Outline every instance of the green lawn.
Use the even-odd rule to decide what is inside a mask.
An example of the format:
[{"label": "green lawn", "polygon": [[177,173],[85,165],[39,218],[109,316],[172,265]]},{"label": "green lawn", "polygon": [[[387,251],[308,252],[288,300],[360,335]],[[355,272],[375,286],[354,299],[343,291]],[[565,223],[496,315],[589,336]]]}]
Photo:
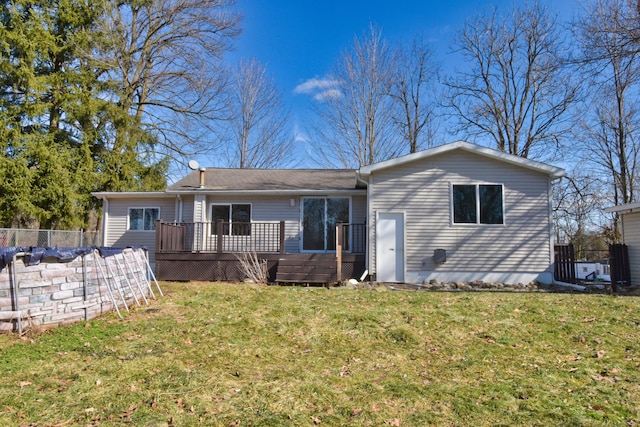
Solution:
[{"label": "green lawn", "polygon": [[452,293],[254,286],[210,283],[162,284],[166,296],[129,314],[124,321],[111,314],[97,320],[22,337],[0,335],[0,425],[49,426],[106,426],[126,424],[140,426],[311,426],[315,425],[396,426],[562,425],[567,426],[636,425],[640,417],[640,300],[636,297],[540,293]]}]

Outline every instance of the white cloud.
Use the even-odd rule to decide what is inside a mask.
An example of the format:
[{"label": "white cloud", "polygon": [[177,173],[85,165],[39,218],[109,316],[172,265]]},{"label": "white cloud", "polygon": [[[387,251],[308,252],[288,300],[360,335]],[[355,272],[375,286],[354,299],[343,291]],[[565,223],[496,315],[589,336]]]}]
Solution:
[{"label": "white cloud", "polygon": [[339,98],[342,94],[340,89],[341,81],[334,78],[321,78],[316,77],[309,79],[295,87],[294,92],[296,94],[303,94],[311,96],[315,100],[321,102],[331,99]]},{"label": "white cloud", "polygon": [[334,89],[340,85],[339,80],[328,78],[319,78],[315,77],[310,79],[309,79],[295,87],[294,93],[299,94],[312,94],[326,91],[331,89],[338,90]]},{"label": "white cloud", "polygon": [[297,123],[296,124],[295,122],[293,131],[294,135],[294,141],[298,143],[302,143],[305,144],[309,142],[310,142],[310,138],[308,136],[300,127]]},{"label": "white cloud", "polygon": [[339,98],[341,95],[341,91],[336,88],[332,88],[318,93],[313,96],[313,100],[314,99],[318,101],[324,101],[328,99],[332,99]]}]

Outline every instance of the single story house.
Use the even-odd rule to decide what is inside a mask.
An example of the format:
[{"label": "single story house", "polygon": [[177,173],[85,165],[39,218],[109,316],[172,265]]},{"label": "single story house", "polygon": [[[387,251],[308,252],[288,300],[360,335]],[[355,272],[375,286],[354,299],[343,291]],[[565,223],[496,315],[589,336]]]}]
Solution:
[{"label": "single story house", "polygon": [[[161,192],[102,192],[93,194],[103,200],[103,243],[109,246],[147,245],[159,278],[208,280],[233,278],[222,264],[235,261],[234,253],[254,251],[269,262],[270,278],[275,281],[312,282],[322,276],[304,275],[303,270],[328,270],[333,281],[365,275],[378,282],[470,281],[477,280],[508,283],[549,282],[553,281],[553,240],[551,212],[552,182],[565,175],[563,169],[462,141],[458,141],[356,169],[198,169]],[[342,264],[335,273],[336,257]]]},{"label": "single story house", "polygon": [[630,279],[630,284],[635,285],[640,284],[640,202],[635,202],[606,208],[605,211],[611,213],[615,212],[620,214],[622,230],[622,243],[627,246],[628,256],[627,262],[629,267]]}]

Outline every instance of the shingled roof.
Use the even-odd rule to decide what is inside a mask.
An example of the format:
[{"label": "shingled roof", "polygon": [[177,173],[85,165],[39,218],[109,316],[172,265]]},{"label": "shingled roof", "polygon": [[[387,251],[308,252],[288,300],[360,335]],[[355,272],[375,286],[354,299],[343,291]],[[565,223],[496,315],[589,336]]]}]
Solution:
[{"label": "shingled roof", "polygon": [[239,169],[211,168],[204,171],[204,187],[200,189],[200,171],[196,170],[167,188],[167,192],[186,192],[194,190],[203,191],[280,191],[293,190],[326,191],[336,191],[353,190],[358,189],[356,177],[356,170],[350,169]]}]

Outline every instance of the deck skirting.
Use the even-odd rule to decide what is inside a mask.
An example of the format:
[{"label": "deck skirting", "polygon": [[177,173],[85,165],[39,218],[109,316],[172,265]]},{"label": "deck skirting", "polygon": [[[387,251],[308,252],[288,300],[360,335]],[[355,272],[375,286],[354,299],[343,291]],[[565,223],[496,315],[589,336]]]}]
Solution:
[{"label": "deck skirting", "polygon": [[[258,253],[258,259],[266,259],[269,273],[269,282],[298,283],[324,283],[335,282],[361,276],[364,271],[364,254],[343,253],[342,276],[339,281],[336,275],[336,259],[335,254],[314,254],[306,253],[290,254]],[[156,275],[159,280],[178,281],[229,281],[236,282],[244,280],[244,275],[241,270],[239,261],[233,253],[166,253],[158,252],[156,256]],[[333,270],[333,275],[329,274]]]}]

